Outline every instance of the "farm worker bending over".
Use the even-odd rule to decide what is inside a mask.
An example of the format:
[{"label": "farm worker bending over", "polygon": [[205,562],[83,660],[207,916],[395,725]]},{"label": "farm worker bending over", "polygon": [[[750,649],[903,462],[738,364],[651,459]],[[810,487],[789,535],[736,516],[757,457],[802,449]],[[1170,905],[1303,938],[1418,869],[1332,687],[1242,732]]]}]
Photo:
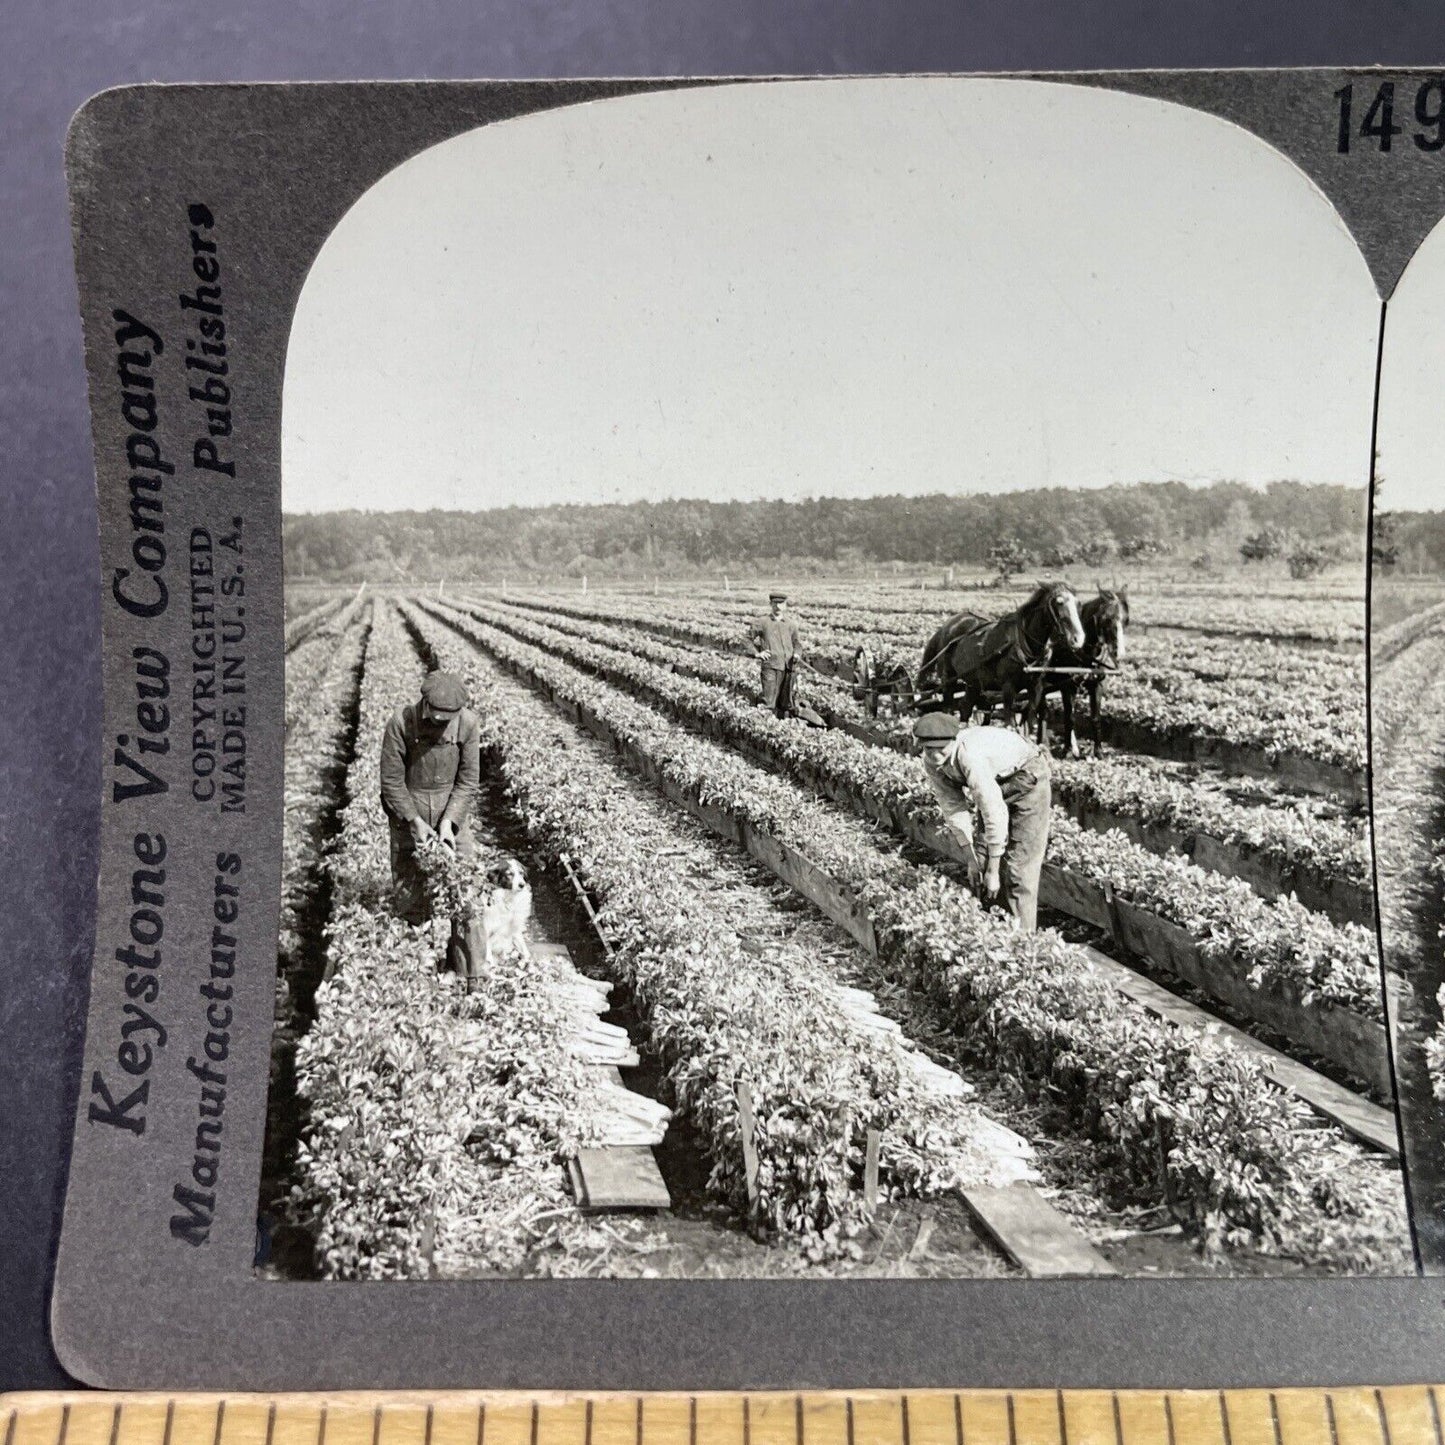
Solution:
[{"label": "farm worker bending over", "polygon": [[761,685],[763,705],[771,708],[778,717],[787,717],[792,709],[792,689],[794,665],[801,653],[801,641],[797,623],[786,614],[787,595],[779,591],[769,595],[770,615],[752,625],[750,635],[753,647],[761,665]]},{"label": "farm worker bending over", "polygon": [[[425,877],[415,855],[418,846],[433,835],[465,857],[473,853],[473,840],[465,822],[479,787],[480,769],[478,717],[466,706],[468,699],[462,679],[448,672],[432,672],[425,679],[418,702],[399,707],[385,726],[380,765],[382,804],[389,821],[391,863],[397,913],[411,924],[425,923],[431,914]],[[465,930],[454,922],[447,960],[465,978],[472,976],[472,947]]]},{"label": "farm worker bending over", "polygon": [[[940,805],[945,825],[968,854],[971,880],[977,885],[981,878],[985,895],[992,900],[1002,894],[1005,905],[1024,931],[1036,930],[1039,882],[1047,844],[1051,798],[1050,766],[1047,754],[1011,729],[989,726],[964,726],[951,714],[936,711],[919,717],[913,734],[920,746],[927,779]],[[974,835],[974,811],[982,817],[985,859],[981,865]]]}]

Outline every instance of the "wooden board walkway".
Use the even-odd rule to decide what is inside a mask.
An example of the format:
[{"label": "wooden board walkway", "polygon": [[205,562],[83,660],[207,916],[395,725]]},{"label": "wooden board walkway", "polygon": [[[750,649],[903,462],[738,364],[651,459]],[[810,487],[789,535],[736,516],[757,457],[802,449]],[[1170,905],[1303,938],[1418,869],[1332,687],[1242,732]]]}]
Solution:
[{"label": "wooden board walkway", "polygon": [[664,1210],[670,1207],[671,1199],[651,1150],[645,1147],[613,1145],[601,1148],[585,1148],[578,1151],[576,1162],[582,1193],[580,1203],[588,1212],[606,1212],[620,1210]]},{"label": "wooden board walkway", "polygon": [[1153,1015],[1185,1027],[1209,1028],[1261,1064],[1268,1076],[1280,1087],[1361,1142],[1395,1158],[1399,1155],[1398,1125],[1393,1110],[1382,1107],[1291,1058],[1236,1027],[1213,1016],[1095,948],[1081,944],[1095,970],[1115,988]]},{"label": "wooden board walkway", "polygon": [[1067,1220],[1035,1188],[1016,1184],[998,1188],[978,1187],[960,1191],[964,1203],[984,1233],[1031,1278],[1093,1277],[1117,1275],[1116,1269],[1069,1225]]}]

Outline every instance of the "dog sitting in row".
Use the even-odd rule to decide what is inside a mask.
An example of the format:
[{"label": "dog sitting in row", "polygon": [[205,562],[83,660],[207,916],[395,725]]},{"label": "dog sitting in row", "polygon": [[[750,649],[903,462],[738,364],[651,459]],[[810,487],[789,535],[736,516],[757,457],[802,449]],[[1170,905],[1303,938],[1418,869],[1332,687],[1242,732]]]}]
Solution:
[{"label": "dog sitting in row", "polygon": [[531,957],[526,935],[533,911],[532,892],[524,869],[518,860],[508,855],[492,860],[485,873],[487,894],[481,917],[484,940],[484,961],[489,964],[498,956],[514,949],[524,958]]}]

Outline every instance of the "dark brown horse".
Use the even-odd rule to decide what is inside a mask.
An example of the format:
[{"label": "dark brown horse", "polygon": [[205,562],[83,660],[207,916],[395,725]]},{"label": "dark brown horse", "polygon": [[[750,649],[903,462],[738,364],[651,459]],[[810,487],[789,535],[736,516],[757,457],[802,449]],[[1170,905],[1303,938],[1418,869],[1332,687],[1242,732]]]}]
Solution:
[{"label": "dark brown horse", "polygon": [[1016,701],[1022,697],[1026,707],[1029,695],[1029,667],[1045,664],[1058,648],[1082,649],[1085,639],[1076,593],[1066,582],[1041,583],[1019,608],[995,621],[971,612],[954,613],[932,636],[925,647],[916,687],[923,692],[927,679],[937,672],[942,709],[953,710],[962,684],[961,716],[967,719],[988,694],[998,694],[1011,726],[1015,723]]},{"label": "dark brown horse", "polygon": [[1126,586],[1115,589],[1100,588],[1097,596],[1079,607],[1085,638],[1082,649],[1056,648],[1052,660],[1057,666],[1096,669],[1084,680],[1077,674],[1047,672],[1041,675],[1031,702],[1031,711],[1041,743],[1046,721],[1044,705],[1049,695],[1057,692],[1061,699],[1068,752],[1072,758],[1080,756],[1074,721],[1074,704],[1082,680],[1089,700],[1093,756],[1100,756],[1100,693],[1103,680],[1099,673],[1115,669],[1126,653],[1126,628],[1130,614]]}]

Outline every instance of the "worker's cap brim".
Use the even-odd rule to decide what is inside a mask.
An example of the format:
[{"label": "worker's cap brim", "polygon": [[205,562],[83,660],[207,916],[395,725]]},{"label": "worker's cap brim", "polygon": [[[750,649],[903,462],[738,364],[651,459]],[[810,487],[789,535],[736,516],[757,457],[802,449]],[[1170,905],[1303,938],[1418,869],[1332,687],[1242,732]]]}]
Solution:
[{"label": "worker's cap brim", "polygon": [[422,698],[436,715],[451,716],[461,711],[467,704],[467,694],[465,685],[459,677],[452,673],[438,671],[428,675],[422,687]]},{"label": "worker's cap brim", "polygon": [[931,712],[920,717],[914,725],[913,735],[918,743],[948,742],[955,738],[961,727],[959,719],[952,714],[941,712]]}]

